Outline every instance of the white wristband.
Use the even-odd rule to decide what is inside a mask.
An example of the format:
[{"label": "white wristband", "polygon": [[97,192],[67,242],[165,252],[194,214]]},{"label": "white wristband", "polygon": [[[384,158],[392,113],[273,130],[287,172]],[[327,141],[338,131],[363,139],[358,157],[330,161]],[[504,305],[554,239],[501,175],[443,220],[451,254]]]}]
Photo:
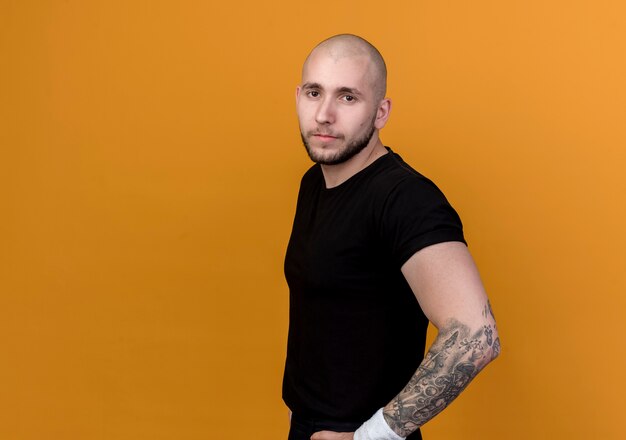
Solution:
[{"label": "white wristband", "polygon": [[361,425],[354,433],[354,440],[403,440],[407,437],[402,437],[395,433],[389,426],[385,420],[383,414],[383,410],[381,407],[372,417]]}]

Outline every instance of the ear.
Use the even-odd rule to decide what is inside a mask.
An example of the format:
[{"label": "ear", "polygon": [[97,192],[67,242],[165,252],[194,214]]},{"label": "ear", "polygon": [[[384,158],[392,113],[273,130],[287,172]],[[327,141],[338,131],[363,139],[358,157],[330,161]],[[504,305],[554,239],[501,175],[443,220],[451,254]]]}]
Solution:
[{"label": "ear", "polygon": [[383,128],[386,124],[390,114],[391,110],[392,103],[389,98],[384,98],[378,105],[376,117],[374,125],[379,130]]},{"label": "ear", "polygon": [[296,88],[296,104],[298,103],[300,94],[301,87],[298,85]]}]

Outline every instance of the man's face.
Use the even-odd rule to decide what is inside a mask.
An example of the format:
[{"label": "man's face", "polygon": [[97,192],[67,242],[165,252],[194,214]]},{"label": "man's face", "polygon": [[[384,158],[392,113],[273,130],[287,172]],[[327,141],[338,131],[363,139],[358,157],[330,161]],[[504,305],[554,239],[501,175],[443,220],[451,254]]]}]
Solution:
[{"label": "man's face", "polygon": [[313,52],[304,68],[302,83],[296,90],[297,109],[302,139],[310,157],[314,162],[326,165],[334,165],[347,161],[377,139],[372,139],[377,126],[377,117],[378,103],[376,99],[375,86],[369,59],[364,56],[334,58],[325,52]]}]

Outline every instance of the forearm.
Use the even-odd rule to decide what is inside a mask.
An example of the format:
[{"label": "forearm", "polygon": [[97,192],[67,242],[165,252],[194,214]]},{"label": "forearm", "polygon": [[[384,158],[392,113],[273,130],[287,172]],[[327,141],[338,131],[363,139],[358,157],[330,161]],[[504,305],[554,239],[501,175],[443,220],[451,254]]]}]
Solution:
[{"label": "forearm", "polygon": [[499,354],[500,344],[494,318],[488,303],[483,314],[484,320],[480,325],[470,326],[455,320],[450,320],[440,328],[438,336],[414,375],[405,387],[383,410],[384,419],[394,431],[402,437],[406,437],[440,412],[460,394],[479,371]]}]

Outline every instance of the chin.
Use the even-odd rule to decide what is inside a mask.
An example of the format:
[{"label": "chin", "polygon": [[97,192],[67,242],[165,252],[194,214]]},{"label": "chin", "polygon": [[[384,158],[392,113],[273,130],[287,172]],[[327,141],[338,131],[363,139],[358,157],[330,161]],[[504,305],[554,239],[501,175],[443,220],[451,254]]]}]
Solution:
[{"label": "chin", "polygon": [[326,164],[330,161],[331,163],[337,156],[341,156],[342,150],[334,148],[314,147],[308,147],[307,152],[312,161],[317,163]]}]

